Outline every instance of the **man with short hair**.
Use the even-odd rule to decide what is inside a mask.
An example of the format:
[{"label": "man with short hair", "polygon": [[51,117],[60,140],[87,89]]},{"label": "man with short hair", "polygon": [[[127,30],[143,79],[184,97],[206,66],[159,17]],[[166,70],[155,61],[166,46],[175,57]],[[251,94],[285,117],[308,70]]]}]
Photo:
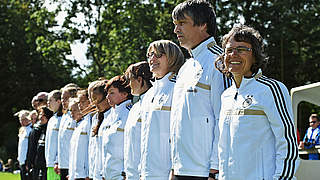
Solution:
[{"label": "man with short hair", "polygon": [[[300,148],[310,149],[316,145],[320,145],[320,128],[319,130],[320,121],[319,116],[316,114],[311,114],[309,118],[309,125],[310,127],[308,128],[303,140],[304,141],[300,143]],[[309,160],[319,160],[319,154],[317,153],[311,153],[313,154],[309,154]]]},{"label": "man with short hair", "polygon": [[193,179],[214,179],[218,171],[217,142],[219,134],[218,126],[218,122],[220,107],[220,97],[222,92],[230,85],[230,81],[215,69],[214,63],[216,58],[224,52],[217,44],[214,38],[216,34],[216,20],[215,13],[211,6],[208,2],[199,0],[188,0],[176,6],[172,13],[173,22],[175,26],[174,33],[176,34],[181,46],[187,49],[191,55],[193,59],[188,59],[179,71],[173,97],[171,113],[171,127],[170,131],[171,135],[172,159],[172,174],[176,180]]}]

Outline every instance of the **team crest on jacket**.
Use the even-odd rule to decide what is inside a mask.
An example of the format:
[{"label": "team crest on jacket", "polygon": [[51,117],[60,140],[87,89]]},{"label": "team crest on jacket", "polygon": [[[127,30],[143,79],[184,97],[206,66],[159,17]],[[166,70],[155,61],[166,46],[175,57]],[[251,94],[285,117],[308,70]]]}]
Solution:
[{"label": "team crest on jacket", "polygon": [[243,108],[247,108],[248,107],[252,104],[253,100],[252,99],[253,95],[247,95],[246,98],[242,104]]}]

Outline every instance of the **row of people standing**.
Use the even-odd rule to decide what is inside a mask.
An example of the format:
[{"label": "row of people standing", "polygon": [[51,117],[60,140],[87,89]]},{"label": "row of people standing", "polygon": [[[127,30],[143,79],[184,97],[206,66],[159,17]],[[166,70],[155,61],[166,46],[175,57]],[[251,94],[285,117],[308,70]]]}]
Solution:
[{"label": "row of people standing", "polygon": [[[179,4],[173,11],[172,16],[175,27],[174,31],[177,35],[180,45],[188,50],[192,57],[185,62],[180,48],[171,41],[162,40],[151,43],[147,51],[148,62],[142,62],[129,66],[124,76],[117,76],[107,81],[97,81],[90,84],[88,90],[89,108],[80,109],[82,102],[80,96],[68,106],[67,102],[77,88],[63,88],[60,102],[65,110],[67,105],[72,111],[61,116],[57,137],[57,156],[53,170],[60,173],[61,180],[67,176],[71,179],[87,178],[98,179],[166,179],[170,178],[178,180],[189,179],[221,179],[292,179],[298,166],[298,155],[289,94],[285,86],[278,81],[262,76],[261,71],[266,58],[263,52],[263,41],[259,33],[252,28],[242,25],[237,25],[223,38],[222,49],[217,44],[214,38],[216,30],[215,13],[208,2],[192,0]],[[131,109],[131,99],[136,102]],[[91,112],[91,107],[95,107],[96,113]]]}]

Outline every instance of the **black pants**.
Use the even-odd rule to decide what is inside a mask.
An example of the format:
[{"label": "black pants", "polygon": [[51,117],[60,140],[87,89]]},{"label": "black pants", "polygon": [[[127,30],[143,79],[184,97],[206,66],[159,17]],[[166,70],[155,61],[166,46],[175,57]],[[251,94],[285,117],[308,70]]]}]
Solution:
[{"label": "black pants", "polygon": [[60,180],[67,180],[68,170],[69,169],[60,169]]},{"label": "black pants", "polygon": [[189,176],[179,176],[175,175],[174,178],[174,180],[206,180],[209,178],[207,177],[203,177]]},{"label": "black pants", "polygon": [[47,168],[42,168],[38,169],[34,168],[33,171],[33,180],[47,180]]},{"label": "black pants", "polygon": [[26,168],[26,165],[20,165],[20,174],[21,180],[29,180],[28,172]]}]

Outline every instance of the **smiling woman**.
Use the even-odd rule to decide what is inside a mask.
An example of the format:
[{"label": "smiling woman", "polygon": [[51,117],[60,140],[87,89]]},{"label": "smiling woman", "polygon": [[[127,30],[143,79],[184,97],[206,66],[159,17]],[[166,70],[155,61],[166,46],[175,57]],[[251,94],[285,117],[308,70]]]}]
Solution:
[{"label": "smiling woman", "polygon": [[155,78],[153,85],[145,94],[142,100],[141,105],[141,163],[140,161],[141,169],[141,180],[152,179],[168,179],[171,166],[169,137],[171,105],[172,103],[173,91],[176,79],[176,74],[184,62],[184,57],[182,52],[176,44],[168,40],[159,40],[151,43],[147,51],[148,62],[150,66],[150,70]]},{"label": "smiling woman", "polygon": [[[294,174],[297,169],[299,163],[295,129],[293,125],[293,119],[291,101],[287,88],[280,82],[263,76],[261,70],[266,59],[263,53],[263,42],[259,32],[250,27],[241,24],[234,26],[230,32],[223,37],[223,42],[224,54],[217,59],[216,66],[220,71],[224,73],[233,80],[232,86],[223,92],[221,99],[221,108],[219,122],[219,128],[220,132],[218,145],[219,167],[219,179],[244,179],[248,180],[263,179],[294,179]],[[238,177],[233,177],[235,173]]]}]

